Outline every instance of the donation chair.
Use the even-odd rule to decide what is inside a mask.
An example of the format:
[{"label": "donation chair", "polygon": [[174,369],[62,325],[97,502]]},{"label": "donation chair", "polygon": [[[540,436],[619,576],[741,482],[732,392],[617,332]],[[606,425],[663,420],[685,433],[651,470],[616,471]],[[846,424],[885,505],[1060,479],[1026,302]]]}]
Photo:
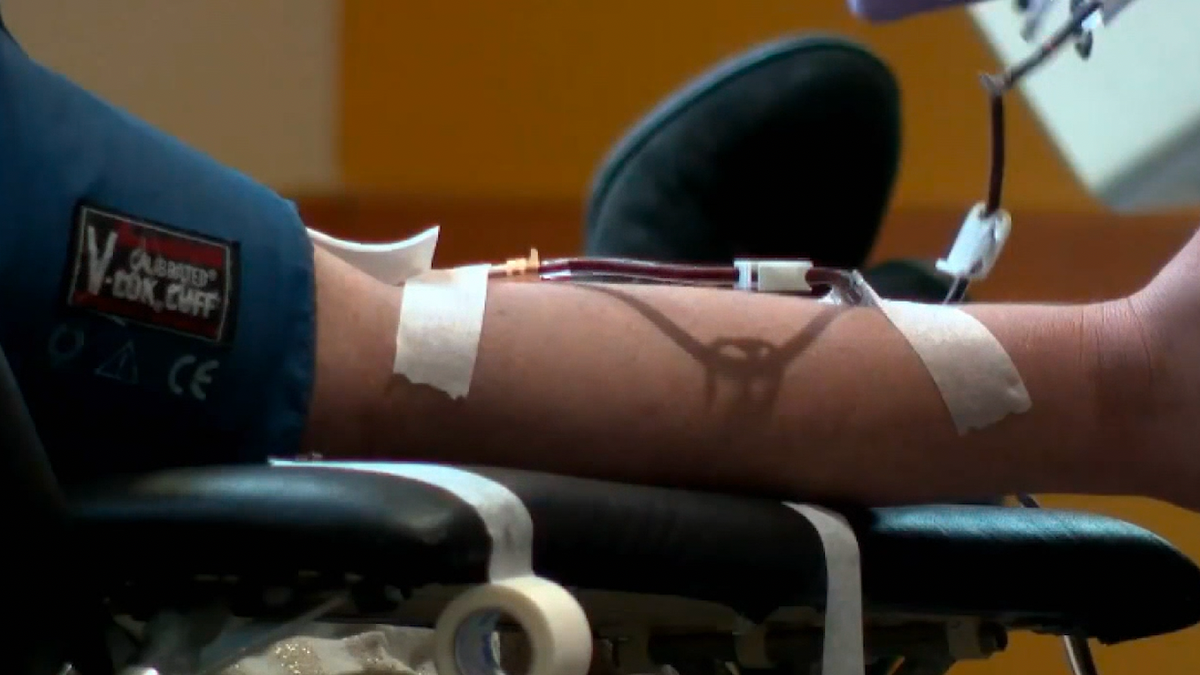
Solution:
[{"label": "donation chair", "polygon": [[[289,464],[180,468],[59,486],[7,363],[0,350],[0,481],[11,528],[6,550],[16,566],[8,594],[13,616],[23,620],[5,651],[5,668],[16,675],[150,675],[208,675],[318,621],[432,627],[449,599],[488,580],[488,562],[499,545],[478,509],[451,491],[386,471],[387,463],[358,469],[315,461]],[[568,588],[586,612],[596,646],[594,668],[601,673],[648,673],[669,665],[682,675],[728,672],[808,674],[822,658],[822,620],[826,599],[825,549],[814,525],[791,508],[769,498],[639,486],[487,467],[464,468],[511,491],[528,511],[533,529],[533,571]],[[866,652],[871,674],[940,675],[960,660],[985,659],[1003,649],[1010,631],[1033,631],[1093,639],[1109,644],[1180,630],[1200,621],[1200,569],[1162,538],[1126,522],[1085,513],[978,505],[928,505],[877,509],[840,508],[857,535],[861,557]],[[520,632],[512,623],[500,623],[501,633]]]},{"label": "donation chair", "polygon": [[804,258],[825,267],[860,268],[866,261],[888,207],[899,164],[901,139],[900,91],[891,70],[875,56],[854,43],[829,35],[779,39],[722,62],[675,91],[633,125],[604,158],[590,188],[585,215],[585,248],[588,255],[639,258],[671,262],[726,264],[736,257]]},{"label": "donation chair", "polygon": [[[444,604],[462,590],[485,582],[493,541],[477,509],[443,489],[403,477],[324,465],[232,466],[174,469],[73,487],[64,497],[55,483],[5,360],[0,352],[5,496],[14,526],[7,549],[19,568],[9,595],[14,616],[29,617],[6,650],[6,668],[15,675],[212,674],[316,621],[432,626]],[[534,571],[570,589],[588,615],[604,672],[645,673],[667,664],[683,675],[712,673],[730,663],[750,672],[808,673],[820,661],[826,577],[822,542],[808,519],[770,499],[611,483],[523,471],[473,468],[516,494],[532,516]],[[865,618],[865,650],[873,673],[944,674],[956,661],[987,658],[1005,648],[1007,632],[1018,630],[1088,637],[1109,645],[1183,629],[1200,620],[1200,569],[1162,538],[1117,519],[1069,511],[932,505],[844,511],[860,542]],[[738,635],[757,635],[757,656],[747,663]]]}]

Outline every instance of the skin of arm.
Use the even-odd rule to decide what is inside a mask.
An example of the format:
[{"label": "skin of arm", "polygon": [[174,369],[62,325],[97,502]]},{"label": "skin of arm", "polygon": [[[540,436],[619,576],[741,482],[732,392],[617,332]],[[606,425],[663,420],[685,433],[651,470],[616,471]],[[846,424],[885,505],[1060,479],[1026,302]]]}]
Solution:
[{"label": "skin of arm", "polygon": [[[1154,388],[1159,371],[1133,298],[1083,305],[974,305],[966,309],[989,328],[1013,359],[1033,400],[1032,410],[963,437],[956,434],[939,391],[911,347],[878,310],[832,308],[811,301],[690,288],[576,286],[510,283],[492,284],[471,394],[459,401],[391,374],[395,331],[404,290],[384,287],[318,251],[318,369],[306,448],[323,456],[491,464],[632,482],[815,498],[826,497],[875,504],[982,497],[1020,492],[1152,494],[1174,469],[1170,452],[1157,452],[1162,409],[1181,405]],[[893,18],[935,9],[920,0],[850,0],[851,9],[862,16]]]},{"label": "skin of arm", "polygon": [[306,449],[329,458],[388,459],[506,466],[639,483],[883,504],[966,498],[1023,492],[1143,494],[1150,490],[1141,459],[1128,443],[1140,434],[1150,367],[1127,300],[1085,305],[978,305],[969,308],[997,337],[1019,368],[1033,402],[1032,410],[960,437],[930,376],[905,339],[877,309],[830,307],[810,300],[695,288],[503,282],[492,283],[471,393],[459,401],[391,373],[402,289],[384,286],[318,251],[318,369]]}]

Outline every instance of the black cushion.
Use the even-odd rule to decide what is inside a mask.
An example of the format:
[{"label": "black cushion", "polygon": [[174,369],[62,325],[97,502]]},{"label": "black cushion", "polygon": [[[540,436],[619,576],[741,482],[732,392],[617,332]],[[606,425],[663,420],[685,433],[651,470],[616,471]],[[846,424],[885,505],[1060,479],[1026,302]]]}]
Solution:
[{"label": "black cushion", "polygon": [[[110,483],[71,495],[85,545],[102,546],[96,570],[114,584],[167,575],[275,575],[309,571],[355,573],[402,588],[483,581],[490,545],[478,513],[448,493],[412,480],[373,473],[313,466],[180,469]],[[915,506],[849,514],[860,535],[868,610],[991,618],[1007,624],[1061,632],[1078,631],[1110,643],[1177,630],[1200,621],[1200,569],[1167,542],[1141,528],[1103,516],[1055,510],[1028,511],[987,506]],[[823,548],[808,522],[781,504],[768,500],[618,484],[510,470],[476,469],[510,488],[528,507],[535,525],[534,565],[540,573],[567,585],[584,589],[672,595],[721,603],[759,619],[779,606],[821,606],[824,595]]]},{"label": "black cushion", "polygon": [[620,256],[672,261],[727,262],[737,255],[808,258],[829,266],[857,268],[865,262],[888,204],[897,169],[900,143],[900,105],[897,85],[888,67],[861,46],[835,37],[809,36],[779,40],[719,65],[664,101],[621,140],[604,162],[593,185],[586,214],[586,253],[593,256]]}]

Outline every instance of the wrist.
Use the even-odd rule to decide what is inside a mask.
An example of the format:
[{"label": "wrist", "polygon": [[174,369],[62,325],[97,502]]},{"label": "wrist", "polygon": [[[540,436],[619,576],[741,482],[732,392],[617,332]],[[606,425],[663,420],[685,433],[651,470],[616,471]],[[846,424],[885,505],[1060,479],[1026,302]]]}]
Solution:
[{"label": "wrist", "polygon": [[1163,348],[1157,332],[1146,320],[1146,315],[1135,298],[1123,298],[1084,306],[1081,339],[1081,355],[1093,390],[1093,412],[1097,434],[1092,451],[1111,465],[1119,491],[1127,491],[1131,480],[1148,490],[1164,469],[1164,445],[1167,441],[1163,420],[1172,396],[1162,363]]}]

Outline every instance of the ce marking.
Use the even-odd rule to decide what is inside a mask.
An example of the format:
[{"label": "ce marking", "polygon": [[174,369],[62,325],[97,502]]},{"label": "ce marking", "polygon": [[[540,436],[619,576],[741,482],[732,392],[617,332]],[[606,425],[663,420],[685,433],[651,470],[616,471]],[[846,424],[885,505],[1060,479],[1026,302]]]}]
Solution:
[{"label": "ce marking", "polygon": [[167,383],[171,393],[177,396],[189,395],[200,401],[207,400],[207,388],[213,381],[213,373],[219,368],[220,364],[218,360],[212,359],[201,361],[192,355],[185,355],[176,360],[169,370]]}]

